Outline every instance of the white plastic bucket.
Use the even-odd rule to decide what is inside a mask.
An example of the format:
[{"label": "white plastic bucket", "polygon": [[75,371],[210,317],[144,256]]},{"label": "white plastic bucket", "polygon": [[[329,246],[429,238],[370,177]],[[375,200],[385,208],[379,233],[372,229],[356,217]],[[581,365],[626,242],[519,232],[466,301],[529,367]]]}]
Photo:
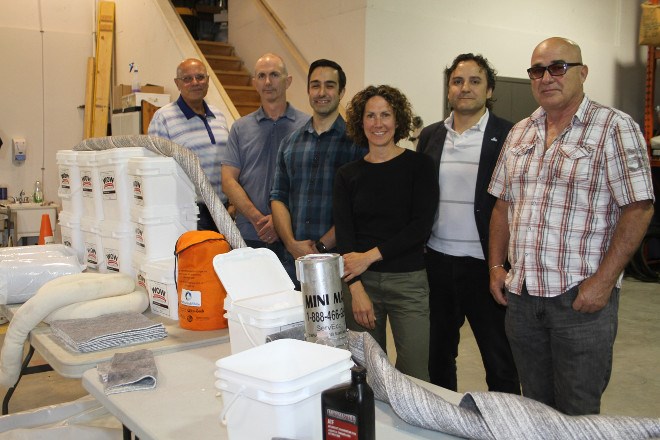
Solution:
[{"label": "white plastic bucket", "polygon": [[80,217],[65,211],[61,211],[58,216],[61,234],[62,242],[65,246],[71,247],[75,252],[78,257],[79,262],[84,264],[85,258],[85,244],[80,222]]},{"label": "white plastic bucket", "polygon": [[304,324],[304,310],[301,292],[293,290],[294,285],[274,252],[268,249],[241,248],[214,257],[213,266],[227,293],[224,306],[229,324],[230,339],[232,355],[259,345],[265,344],[267,336],[297,325]]},{"label": "white plastic bucket", "polygon": [[171,257],[172,258],[150,261],[142,265],[145,274],[146,280],[147,291],[149,295],[150,308],[153,313],[171,319],[178,321],[178,296],[174,276],[175,258]]},{"label": "white plastic bucket", "polygon": [[92,217],[82,217],[80,223],[85,249],[83,259],[87,269],[104,273],[107,272],[104,255],[103,244],[100,233],[100,221],[99,221]]},{"label": "white plastic bucket", "polygon": [[77,151],[76,158],[79,167],[81,186],[83,212],[83,216],[95,218],[98,221],[103,220],[103,214],[102,195],[98,164],[96,151]]},{"label": "white plastic bucket", "polygon": [[135,250],[145,255],[148,260],[160,259],[172,256],[178,239],[185,231],[196,230],[198,209],[196,205],[190,205],[186,207],[180,207],[172,205],[152,208],[144,207],[132,207],[131,212],[131,219],[135,224]]},{"label": "white plastic bucket", "polygon": [[98,164],[99,176],[100,180],[104,219],[120,221],[129,221],[130,206],[132,194],[132,180],[128,174],[128,160],[133,157],[156,156],[156,154],[144,148],[132,147],[128,148],[116,148],[98,151],[96,159]]},{"label": "white plastic bucket", "polygon": [[77,160],[77,156],[78,152],[73,150],[59,150],[56,154],[56,163],[58,164],[59,184],[57,193],[61,201],[62,210],[77,218],[83,214],[80,170]]},{"label": "white plastic bucket", "polygon": [[281,339],[216,361],[216,388],[222,392],[223,403],[222,422],[226,424],[229,440],[246,439],[268,439],[276,437],[294,438],[300,440],[316,440],[322,438],[321,407],[321,391],[336,385],[350,381],[351,355],[349,351],[293,339]]},{"label": "white plastic bucket", "polygon": [[144,255],[134,250],[133,252],[132,259],[133,272],[135,273],[135,279],[136,289],[144,291],[145,293],[147,292],[146,275],[143,268],[146,263],[148,262]]},{"label": "white plastic bucket", "polygon": [[133,236],[134,232],[134,224],[131,222],[121,222],[108,220],[104,220],[101,224],[100,230],[103,247],[103,254],[107,271],[110,272],[120,272],[125,273],[131,276],[135,276],[134,269],[132,263],[134,244]]},{"label": "white plastic bucket", "polygon": [[132,187],[132,202],[136,205],[149,207],[174,205],[183,206],[194,204],[196,199],[196,193],[194,185],[172,157],[154,157],[130,158],[128,162],[128,172],[131,177]]}]

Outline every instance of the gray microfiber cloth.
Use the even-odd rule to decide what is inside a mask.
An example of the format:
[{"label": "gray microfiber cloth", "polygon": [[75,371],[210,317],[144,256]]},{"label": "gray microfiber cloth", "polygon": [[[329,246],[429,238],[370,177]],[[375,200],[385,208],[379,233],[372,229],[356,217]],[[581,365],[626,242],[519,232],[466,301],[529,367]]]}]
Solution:
[{"label": "gray microfiber cloth", "polygon": [[366,332],[361,333],[349,331],[349,347],[355,361],[367,369],[369,382],[376,398],[391,405],[394,411],[407,423],[424,428],[471,439],[507,439],[544,440],[548,439],[577,440],[626,439],[626,440],[655,438],[660,436],[660,419],[594,415],[586,416],[567,416],[539,402],[520,396],[505,393],[489,392],[466,393],[457,407],[415,383],[394,368],[376,341]]},{"label": "gray microfiber cloth", "polygon": [[132,312],[120,312],[93,318],[59,320],[51,322],[51,329],[54,335],[63,341],[66,346],[73,351],[86,352],[96,351],[114,347],[149,342],[165,338],[167,334],[166,330],[162,323],[155,323],[140,313]]},{"label": "gray microfiber cloth", "polygon": [[271,334],[266,336],[266,343],[281,339],[292,339],[305,340],[304,331],[304,323],[300,323],[284,330]]},{"label": "gray microfiber cloth", "polygon": [[101,380],[104,384],[104,391],[106,395],[139,390],[156,388],[157,378],[157,370],[153,354],[151,351],[144,349],[126,353],[115,353],[111,361],[98,365],[97,370]]}]

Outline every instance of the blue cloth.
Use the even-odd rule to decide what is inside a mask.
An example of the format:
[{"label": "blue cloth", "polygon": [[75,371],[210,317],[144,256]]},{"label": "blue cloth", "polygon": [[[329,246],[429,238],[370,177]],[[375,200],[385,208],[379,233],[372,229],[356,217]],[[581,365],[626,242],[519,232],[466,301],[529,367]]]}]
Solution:
[{"label": "blue cloth", "polygon": [[345,134],[346,123],[339,115],[329,130],[319,135],[314,130],[311,117],[302,128],[297,130],[283,140],[278,153],[275,177],[270,199],[282,202],[286,205],[291,215],[293,232],[296,240],[317,240],[333,226],[332,205],[332,197],[335,174],[340,165],[365,157],[367,150],[356,145]]},{"label": "blue cloth", "polygon": [[220,154],[222,150],[226,149],[228,134],[227,122],[223,114],[215,107],[204,102],[205,115],[198,115],[190,108],[180,95],[177,101],[165,105],[156,112],[149,126],[148,134],[164,138],[189,149],[197,155],[203,170],[217,194],[224,204],[228,198],[222,193]]},{"label": "blue cloth", "polygon": [[[264,215],[271,215],[269,200],[270,192],[275,173],[277,154],[280,143],[287,136],[304,125],[309,116],[289,104],[284,115],[274,121],[267,116],[261,107],[256,111],[237,120],[231,127],[227,147],[220,156],[222,164],[234,167],[240,170],[238,181],[256,208]],[[236,217],[236,224],[244,240],[259,240],[258,234],[251,222],[243,215],[239,213]]]}]

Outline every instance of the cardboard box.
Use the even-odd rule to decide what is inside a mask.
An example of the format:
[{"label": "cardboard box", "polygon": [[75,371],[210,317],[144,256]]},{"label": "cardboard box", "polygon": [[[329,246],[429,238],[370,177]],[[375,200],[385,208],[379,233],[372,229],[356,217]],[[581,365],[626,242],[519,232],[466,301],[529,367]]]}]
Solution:
[{"label": "cardboard box", "polygon": [[[132,93],[131,86],[132,85],[120,84],[113,87],[113,110],[122,109],[122,97]],[[148,84],[144,84],[141,88],[140,92],[145,93],[151,93],[164,94],[164,87],[156,85]]]},{"label": "cardboard box", "polygon": [[143,100],[148,102],[158,107],[161,107],[170,102],[170,94],[146,93],[141,93],[132,93],[128,95],[122,96],[122,108],[125,109],[140,106]]}]

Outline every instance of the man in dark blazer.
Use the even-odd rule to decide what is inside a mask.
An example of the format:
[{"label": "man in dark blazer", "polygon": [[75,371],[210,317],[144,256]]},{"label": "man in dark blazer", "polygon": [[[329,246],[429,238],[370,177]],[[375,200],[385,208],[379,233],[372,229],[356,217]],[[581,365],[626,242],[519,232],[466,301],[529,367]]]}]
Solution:
[{"label": "man in dark blazer", "polygon": [[439,205],[433,230],[427,244],[426,262],[430,291],[430,313],[431,325],[429,370],[431,382],[452,390],[457,390],[456,362],[461,327],[467,317],[480,350],[486,373],[486,380],[489,390],[520,394],[520,387],[516,369],[504,328],[505,308],[496,303],[489,292],[488,243],[490,217],[496,199],[486,192],[501,149],[512,123],[490,113],[495,82],[495,71],[484,57],[471,54],[460,54],[445,71],[447,96],[452,112],[446,120],[428,126],[421,132],[417,150],[432,157],[437,165],[440,192]]}]

